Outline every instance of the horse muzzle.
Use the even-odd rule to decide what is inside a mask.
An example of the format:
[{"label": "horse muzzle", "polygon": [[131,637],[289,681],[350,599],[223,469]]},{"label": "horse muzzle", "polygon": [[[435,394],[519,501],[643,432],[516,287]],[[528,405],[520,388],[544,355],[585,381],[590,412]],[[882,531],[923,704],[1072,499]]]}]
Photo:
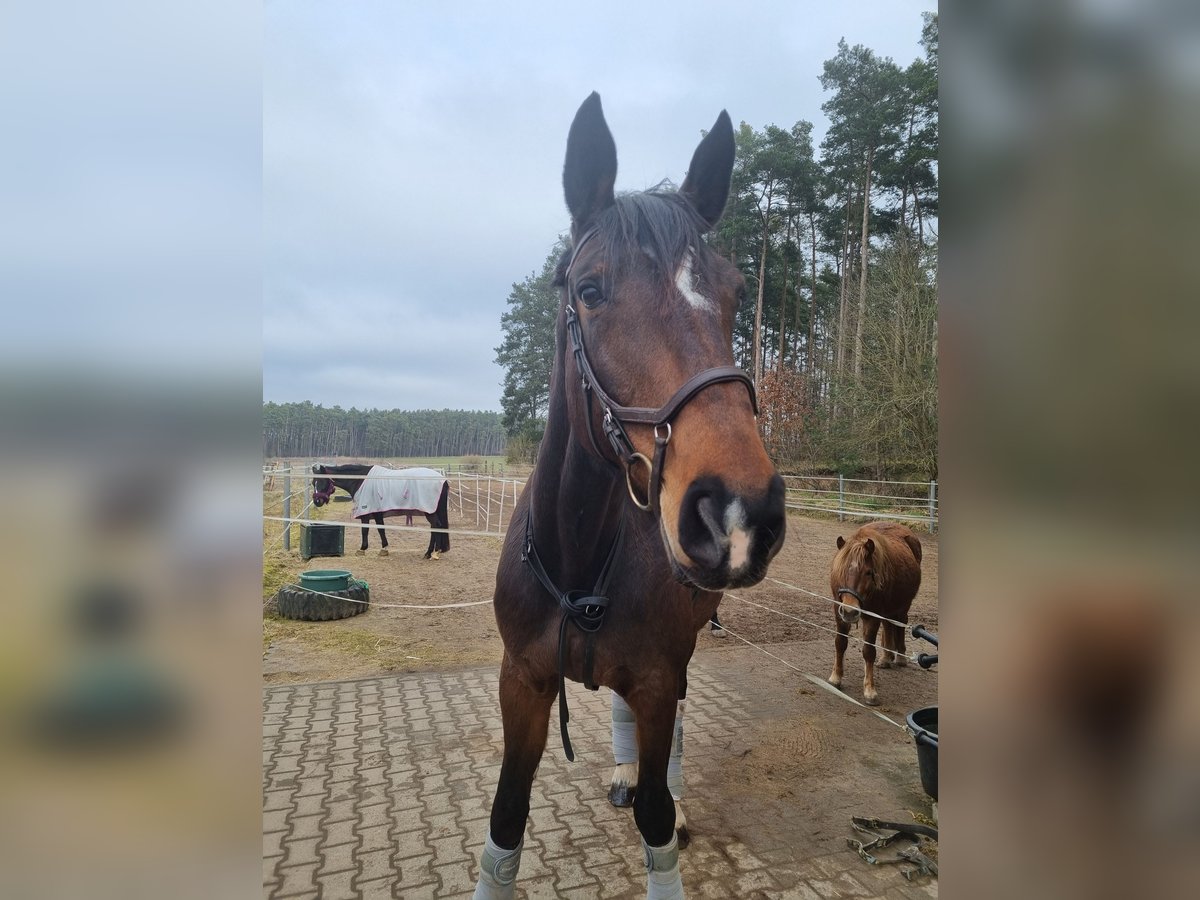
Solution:
[{"label": "horse muzzle", "polygon": [[678,522],[678,547],[688,560],[676,559],[679,572],[690,582],[706,590],[718,590],[755,585],[766,575],[767,567],[782,545],[786,529],[783,480],[777,474],[772,476],[767,489],[756,497],[733,491],[718,476],[703,476],[690,485],[680,506]]},{"label": "horse muzzle", "polygon": [[846,624],[851,625],[857,622],[861,619],[861,611],[856,607],[845,605],[838,607],[838,617]]}]

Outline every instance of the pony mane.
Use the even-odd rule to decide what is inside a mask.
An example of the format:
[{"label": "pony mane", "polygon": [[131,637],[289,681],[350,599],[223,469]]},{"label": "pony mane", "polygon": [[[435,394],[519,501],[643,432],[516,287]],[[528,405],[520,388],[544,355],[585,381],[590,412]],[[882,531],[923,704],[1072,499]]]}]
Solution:
[{"label": "pony mane", "polygon": [[875,590],[885,590],[890,582],[893,574],[893,563],[888,536],[876,532],[859,529],[846,543],[835,558],[836,574],[839,580],[845,580],[851,564],[856,562],[860,566],[865,565],[867,556],[865,548],[865,541],[870,539],[874,542],[873,565],[875,574],[874,585]]},{"label": "pony mane", "polygon": [[[617,194],[613,204],[598,215],[593,225],[597,235],[591,239],[600,242],[605,258],[644,258],[650,262],[652,272],[664,288],[671,286],[681,263],[688,252],[693,253],[693,273],[702,278],[707,274],[710,252],[702,237],[708,226],[687,200],[670,181],[665,180],[645,191]],[[566,252],[556,268],[555,286],[565,285],[565,271],[574,248]],[[606,276],[605,292],[610,290],[613,273],[610,269]]]}]

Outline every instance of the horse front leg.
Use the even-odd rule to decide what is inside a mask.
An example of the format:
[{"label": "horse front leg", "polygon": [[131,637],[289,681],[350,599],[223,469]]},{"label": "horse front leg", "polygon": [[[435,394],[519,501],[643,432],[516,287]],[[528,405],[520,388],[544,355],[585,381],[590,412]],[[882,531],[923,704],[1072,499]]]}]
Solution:
[{"label": "horse front leg", "polygon": [[672,693],[646,691],[632,695],[629,702],[635,712],[638,749],[638,780],[634,801],[634,818],[642,838],[648,877],[647,900],[682,900],[683,890],[678,861],[679,841],[675,832],[676,804],[671,792],[669,770],[678,717],[678,704]]},{"label": "horse front leg", "polygon": [[863,651],[864,665],[863,702],[868,705],[878,705],[878,699],[874,681],[874,665],[876,657],[876,648],[875,643],[881,621],[873,617],[867,617],[863,624]]},{"label": "horse front leg", "polygon": [[850,627],[850,623],[845,622],[837,612],[839,608],[835,606],[835,617],[837,633],[834,639],[834,645],[835,651],[833,668],[831,674],[827,680],[833,686],[840,689],[843,681],[843,667],[844,655],[848,645],[848,634]]},{"label": "horse front leg", "polygon": [[384,525],[384,518],[382,514],[376,514],[375,519],[378,529],[381,541],[381,548],[379,556],[388,556],[388,542]]},{"label": "horse front leg", "polygon": [[364,555],[368,548],[369,530],[369,519],[364,519],[363,521],[361,541],[361,548],[356,553],[356,555]]},{"label": "horse front leg", "polygon": [[499,691],[504,735],[504,752],[502,766],[490,816],[490,825],[481,860],[480,873],[473,900],[511,900],[523,845],[523,835],[529,811],[530,792],[534,776],[545,747],[550,711],[556,692],[553,687],[539,691],[524,681],[514,668],[506,652],[501,666]]},{"label": "horse front leg", "polygon": [[[614,765],[608,798],[612,805],[618,807],[631,807],[634,803],[639,770],[635,715],[632,709],[614,690],[611,694],[612,739]],[[668,787],[673,797],[675,808],[675,827],[680,849],[685,849],[690,841],[684,810],[680,804],[683,794],[683,721],[685,701],[679,701],[675,720],[670,759],[668,765]]]}]

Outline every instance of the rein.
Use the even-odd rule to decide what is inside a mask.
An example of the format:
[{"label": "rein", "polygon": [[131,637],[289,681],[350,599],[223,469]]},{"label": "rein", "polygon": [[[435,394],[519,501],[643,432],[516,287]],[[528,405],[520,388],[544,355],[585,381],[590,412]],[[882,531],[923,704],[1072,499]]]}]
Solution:
[{"label": "rein", "polygon": [[[603,411],[602,429],[625,471],[626,483],[631,499],[638,508],[657,516],[659,512],[659,498],[666,449],[672,437],[672,421],[683,407],[702,391],[716,383],[742,382],[748,391],[754,413],[758,415],[758,405],[754,383],[744,371],[735,366],[714,367],[700,371],[683,384],[663,406],[656,408],[623,406],[603,389],[586,354],[580,320],[571,297],[570,274],[580,251],[599,231],[593,227],[576,243],[564,277],[568,294],[565,307],[566,325],[587,405],[588,437],[594,452],[603,457],[596,443],[592,426],[592,395],[596,396]],[[653,461],[636,450],[625,429],[630,423],[653,426],[655,445]],[[645,500],[638,497],[633,485],[632,471],[638,463],[647,469],[647,495]]]},{"label": "rein", "polygon": [[560,729],[564,751],[568,761],[574,761],[574,755],[568,732],[569,713],[566,696],[564,663],[565,665],[567,623],[572,623],[584,634],[585,644],[583,667],[583,679],[586,689],[594,691],[598,689],[593,678],[595,636],[602,626],[609,599],[605,596],[615,562],[624,543],[625,525],[622,517],[607,557],[591,593],[583,590],[560,591],[547,574],[540,560],[533,542],[533,516],[531,503],[527,511],[522,559],[530,568],[547,592],[556,599],[563,614],[560,622],[557,659],[559,682],[559,707]]}]

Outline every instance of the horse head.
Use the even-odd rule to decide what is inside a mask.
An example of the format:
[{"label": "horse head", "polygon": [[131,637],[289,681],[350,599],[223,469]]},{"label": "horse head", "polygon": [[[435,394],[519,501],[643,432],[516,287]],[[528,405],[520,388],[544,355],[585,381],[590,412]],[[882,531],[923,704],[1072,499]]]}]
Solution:
[{"label": "horse head", "polygon": [[678,580],[710,591],[758,583],[784,540],[785,527],[784,485],[766,453],[757,428],[753,382],[733,364],[732,339],[735,315],[746,289],[739,269],[707,246],[702,237],[719,221],[729,193],[735,149],[731,122],[724,110],[696,149],[682,187],[615,195],[616,150],[595,92],[581,106],[570,129],[563,179],[566,202],[571,215],[573,247],[558,267],[558,281],[563,290],[558,336],[572,431],[587,450],[622,468],[635,505],[658,518],[667,557]]},{"label": "horse head", "polygon": [[313,504],[319,508],[329,501],[337,489],[331,478],[327,477],[326,466],[318,464],[313,466],[312,470],[315,476],[324,476],[313,478],[312,486],[313,490]]},{"label": "horse head", "polygon": [[861,616],[861,608],[871,604],[872,596],[886,587],[889,564],[884,545],[867,536],[860,530],[848,541],[840,535],[836,542],[838,550],[831,568],[831,587],[835,600],[842,604],[838,609],[838,615],[845,623],[855,623]]}]

